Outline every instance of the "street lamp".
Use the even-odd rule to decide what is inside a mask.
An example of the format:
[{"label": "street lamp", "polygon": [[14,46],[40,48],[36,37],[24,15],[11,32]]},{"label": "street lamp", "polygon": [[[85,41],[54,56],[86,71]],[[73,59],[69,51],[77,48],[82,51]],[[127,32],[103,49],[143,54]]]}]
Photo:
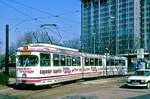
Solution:
[{"label": "street lamp", "polygon": [[[111,38],[112,25],[111,20],[115,19],[115,17],[114,16],[110,16],[109,19],[109,48],[111,45],[112,43],[110,38]],[[115,35],[116,37],[115,36],[116,41],[116,54],[117,52],[117,34]],[[111,51],[112,51],[111,48],[108,49]]]},{"label": "street lamp", "polygon": [[107,60],[108,56],[107,56],[110,52],[111,51],[107,48],[105,48],[106,52],[106,77],[107,75]]},{"label": "street lamp", "polygon": [[94,51],[94,55],[96,51],[95,47],[95,37],[96,33],[92,33],[92,37],[94,38],[93,42],[94,44],[93,43]]}]

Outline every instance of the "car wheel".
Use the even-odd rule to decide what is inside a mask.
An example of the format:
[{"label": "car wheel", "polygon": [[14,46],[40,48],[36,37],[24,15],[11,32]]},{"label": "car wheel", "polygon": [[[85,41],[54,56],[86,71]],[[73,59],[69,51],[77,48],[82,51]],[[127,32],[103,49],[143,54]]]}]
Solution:
[{"label": "car wheel", "polygon": [[149,90],[150,86],[150,82],[147,83],[147,87]]}]

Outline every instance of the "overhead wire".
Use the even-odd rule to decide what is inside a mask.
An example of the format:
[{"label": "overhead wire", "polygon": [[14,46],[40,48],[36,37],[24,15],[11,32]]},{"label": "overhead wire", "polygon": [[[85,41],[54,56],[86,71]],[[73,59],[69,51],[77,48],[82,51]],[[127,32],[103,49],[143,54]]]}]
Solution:
[{"label": "overhead wire", "polygon": [[[61,29],[59,29],[59,30],[69,34],[71,34],[69,33],[71,32]],[[78,35],[75,33],[70,33],[74,35]]]},{"label": "overhead wire", "polygon": [[57,15],[54,15],[50,13],[40,9],[35,8],[31,6],[27,5],[23,3],[18,2],[14,0],[8,0],[16,4],[23,6],[27,8],[30,8],[31,9],[39,12],[50,16],[53,17],[63,20],[75,23],[80,23],[78,22],[73,20],[67,19]]},{"label": "overhead wire", "polygon": [[[18,2],[14,0],[9,0],[15,3],[23,6],[34,10],[38,11],[42,13],[47,14],[53,17],[60,18],[61,15],[69,14],[71,11],[67,13],[63,13],[58,15],[49,14],[51,13],[35,8],[30,6],[28,6],[22,3]],[[56,28],[58,33],[58,34],[61,39],[62,37],[59,30],[58,31],[58,27]],[[76,13],[80,11],[78,10],[73,11]],[[61,31],[65,31],[65,32],[67,31],[63,30]],[[53,31],[51,30],[50,30],[51,32]],[[67,21],[68,21],[68,20],[67,19]],[[69,21],[70,21],[70,20],[69,19]],[[72,21],[72,20],[71,19],[71,21]]]},{"label": "overhead wire", "polygon": [[[44,13],[54,17],[59,18],[57,17],[61,18],[60,15],[54,15],[42,10],[29,6],[26,5],[22,3],[18,2],[14,0],[10,0],[10,1],[23,6],[26,7],[27,7],[34,10],[39,11],[42,13]],[[27,14],[19,10],[12,6],[11,6],[5,2],[1,0],[0,2],[3,4],[4,4],[10,8],[14,9],[16,11],[21,14],[31,18],[33,20],[39,21],[42,22],[38,19],[40,18],[34,18]],[[77,12],[78,12],[78,10],[74,11]],[[66,21],[70,21],[72,20],[68,20]]]},{"label": "overhead wire", "polygon": [[4,19],[14,21],[23,20],[27,20],[25,19],[20,19],[16,18],[4,17],[0,17],[0,19]]},{"label": "overhead wire", "polygon": [[[35,10],[48,15],[53,17],[68,21],[73,22],[74,24],[75,21],[70,20],[62,18],[62,17],[59,16],[64,14],[54,15],[50,13],[36,8],[29,6],[26,5],[22,3],[18,2],[14,0],[8,0],[11,1],[19,5],[21,5],[28,8]],[[10,8],[23,15],[30,18],[32,20],[38,21],[41,22],[43,22],[38,19],[40,18],[36,18],[29,15],[21,11],[16,8],[1,0],[0,1],[0,3]],[[13,28],[14,28],[19,25],[25,22],[25,21],[29,21],[27,20],[22,20],[22,21],[16,24],[15,24]],[[62,37],[59,31],[58,30],[58,27],[56,27],[56,29],[58,32],[58,34],[60,37],[61,39]],[[51,32],[53,31],[51,30],[50,30]],[[77,12],[79,11],[74,11]],[[64,31],[63,29],[62,31]]]},{"label": "overhead wire", "polygon": [[[30,18],[31,19],[37,20],[38,19],[34,18],[27,14],[23,12],[12,6],[5,2],[1,0],[0,3],[1,4],[10,8],[14,10],[18,13],[22,15]],[[9,29],[12,29],[16,30],[15,27],[23,23],[25,23],[26,20],[20,20],[22,21],[16,24],[12,27]],[[11,18],[11,20],[12,20],[12,19]]]},{"label": "overhead wire", "polygon": [[33,18],[32,17],[25,13],[19,10],[12,6],[8,4],[2,0],[0,0],[0,3],[10,8],[15,10],[17,12],[27,17]]},{"label": "overhead wire", "polygon": [[[42,13],[47,14],[53,17],[63,19],[64,21],[64,18],[60,17],[61,13],[60,15],[56,15],[50,14],[50,13],[36,8],[29,6],[26,5],[22,3],[18,2],[14,0],[8,0],[16,4],[21,5],[28,8],[38,11]],[[12,6],[1,0],[0,3],[3,4],[8,7],[13,9],[19,13],[27,17],[29,17],[34,20],[42,22],[38,19],[40,18],[34,18],[27,14],[23,12]],[[73,23],[77,21],[73,21],[71,20],[65,19],[65,20],[73,22]],[[74,11],[77,12],[78,12],[78,10]]]},{"label": "overhead wire", "polygon": [[[10,8],[23,15],[31,19],[32,20],[39,21],[41,23],[42,22],[43,24],[43,21],[42,21],[37,18],[31,16],[23,12],[12,6],[2,0],[0,0],[0,3]],[[18,25],[24,22],[24,20],[23,20],[20,22],[16,24]]]},{"label": "overhead wire", "polygon": [[74,10],[76,11],[71,11],[62,13],[55,16],[61,16],[70,14],[74,13],[78,13],[80,11],[78,10]]}]

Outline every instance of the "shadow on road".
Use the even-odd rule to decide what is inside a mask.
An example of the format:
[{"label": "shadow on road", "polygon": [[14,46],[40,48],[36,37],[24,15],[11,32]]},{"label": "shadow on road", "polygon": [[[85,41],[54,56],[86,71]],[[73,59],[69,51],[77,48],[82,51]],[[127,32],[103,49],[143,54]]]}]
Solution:
[{"label": "shadow on road", "polygon": [[14,85],[16,84],[13,85],[9,85],[7,86],[18,90],[39,90],[44,89],[53,88],[49,85],[38,86],[30,85],[22,85],[24,84],[20,85]]},{"label": "shadow on road", "polygon": [[45,89],[54,88],[58,87],[63,86],[74,83],[76,81],[66,81],[68,82],[64,82],[50,85],[41,85],[37,86],[28,84],[18,84],[20,85],[13,84],[9,84],[6,86],[19,90],[40,90]]},{"label": "shadow on road", "polygon": [[59,99],[100,99],[96,96],[66,96],[58,98]]},{"label": "shadow on road", "polygon": [[[148,89],[145,87],[139,87],[135,86],[137,87],[131,86],[127,86],[127,84],[124,84],[119,87],[119,88],[132,89]],[[150,99],[150,98],[149,97],[149,99]]]},{"label": "shadow on road", "polygon": [[138,96],[126,98],[124,99],[150,99],[150,94],[146,94],[144,95]]}]

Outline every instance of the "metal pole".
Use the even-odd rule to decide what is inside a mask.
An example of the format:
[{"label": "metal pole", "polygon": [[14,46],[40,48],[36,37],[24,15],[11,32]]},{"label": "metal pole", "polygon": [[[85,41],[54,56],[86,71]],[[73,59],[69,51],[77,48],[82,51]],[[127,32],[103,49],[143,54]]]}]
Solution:
[{"label": "metal pole", "polygon": [[9,63],[9,25],[7,23],[6,28],[6,42],[5,55],[5,74],[9,75],[9,65],[8,67]]},{"label": "metal pole", "polygon": [[108,37],[109,40],[108,47],[111,52],[111,48],[110,45],[111,47],[110,42],[111,42],[110,39],[111,35],[110,37],[111,33],[109,32],[111,32],[110,27],[111,29],[111,22],[110,24],[111,20],[111,16],[110,9],[111,11],[110,4],[110,0],[108,1],[109,3],[109,12],[108,25],[108,29],[109,35],[108,33],[109,37],[108,35],[109,39]]},{"label": "metal pole", "polygon": [[95,55],[96,49],[95,48],[95,37],[96,33],[92,33],[92,38],[93,42],[91,43],[94,43],[93,46],[93,50],[92,51]]},{"label": "metal pole", "polygon": [[95,53],[95,33],[94,35],[94,55]]},{"label": "metal pole", "polygon": [[106,77],[107,75],[107,52],[106,54]]},{"label": "metal pole", "polygon": [[108,55],[107,57],[109,50],[108,48],[105,48],[106,52],[106,77],[108,75],[107,72],[107,59]]}]

